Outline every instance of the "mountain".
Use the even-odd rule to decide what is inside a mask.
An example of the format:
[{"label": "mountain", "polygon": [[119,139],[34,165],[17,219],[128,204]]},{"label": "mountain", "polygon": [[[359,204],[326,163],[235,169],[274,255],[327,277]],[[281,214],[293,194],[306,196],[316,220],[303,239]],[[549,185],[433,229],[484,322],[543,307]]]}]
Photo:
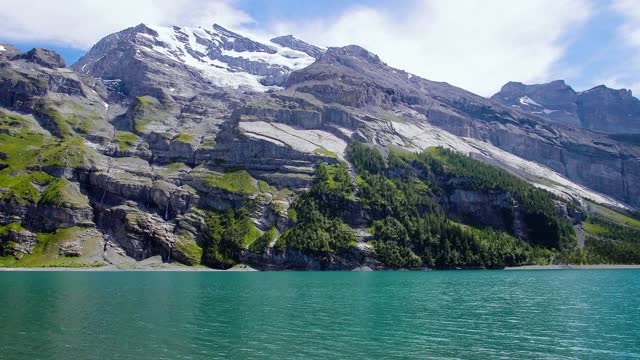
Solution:
[{"label": "mountain", "polygon": [[557,80],[546,84],[526,85],[515,82],[509,82],[502,87],[501,91],[490,98],[496,102],[513,107],[539,117],[571,126],[584,128],[614,134],[640,133],[640,100],[634,97],[629,89],[614,90],[602,85],[583,92],[576,92],[562,80]]},{"label": "mountain", "polygon": [[242,263],[264,269],[307,269],[496,267],[555,261],[638,262],[635,244],[611,239],[616,233],[632,239],[640,198],[640,147],[628,139],[565,125],[476,95],[445,83],[430,81],[387,65],[378,56],[356,45],[323,49],[286,35],[265,42],[215,25],[210,28],[162,27],[142,24],[105,37],[69,69],[55,52],[37,48],[25,54],[7,44],[0,44],[0,232],[1,266],[97,266],[107,264],[125,266],[159,255],[166,262],[226,268]]},{"label": "mountain", "polygon": [[[283,86],[290,72],[309,66],[316,59],[307,53],[318,55],[318,49],[293,38],[277,38],[266,45],[227,30],[216,24],[211,29],[178,27],[169,28],[142,24],[132,28],[108,36],[99,42],[71,68],[83,74],[99,75],[103,78],[113,78],[120,79],[134,87],[162,85],[179,92],[186,82],[197,88],[206,85],[235,89],[245,89],[251,91],[266,91],[275,86]],[[150,90],[133,88],[132,91]],[[150,78],[138,78],[145,75]]]}]

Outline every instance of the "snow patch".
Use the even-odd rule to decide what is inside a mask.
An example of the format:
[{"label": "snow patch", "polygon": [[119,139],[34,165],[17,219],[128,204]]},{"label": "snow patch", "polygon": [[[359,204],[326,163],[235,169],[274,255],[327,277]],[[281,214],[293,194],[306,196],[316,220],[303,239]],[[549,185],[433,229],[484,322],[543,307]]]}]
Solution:
[{"label": "snow patch", "polygon": [[0,51],[6,51],[6,48],[4,46],[0,45]]},{"label": "snow patch", "polygon": [[256,62],[263,62],[270,65],[280,66],[285,67],[291,70],[296,70],[301,69],[313,63],[316,60],[301,52],[295,51],[290,49],[280,48],[277,53],[273,54],[262,52],[238,52],[231,50],[222,50],[222,54],[226,56],[245,59]]},{"label": "snow patch", "polygon": [[[254,91],[261,92],[267,91],[269,88],[259,83],[260,77],[244,72],[233,72],[226,68],[221,66],[219,61],[212,60],[205,56],[196,58],[187,49],[185,44],[177,40],[173,29],[157,27],[152,29],[159,33],[159,38],[167,46],[153,46],[152,50],[163,55],[168,58],[177,62],[182,63],[198,70],[216,86],[236,89],[243,88],[248,88]],[[196,49],[191,48],[191,50],[196,50],[202,46],[196,43],[195,36],[192,32],[188,32],[190,45],[194,45]]]},{"label": "snow patch", "polygon": [[[235,38],[226,35],[213,29],[195,28],[184,27],[178,30],[159,26],[147,26],[158,33],[157,38],[146,34],[139,35],[154,38],[156,44],[150,49],[176,62],[182,63],[198,70],[216,86],[238,89],[245,88],[258,92],[264,92],[275,87],[261,84],[262,77],[247,72],[240,68],[235,68],[229,64],[209,57],[210,47],[204,44],[208,42],[219,46],[224,42],[236,42]],[[271,67],[276,67],[289,72],[301,69],[313,63],[315,59],[305,53],[274,44],[271,48],[276,50],[275,54],[257,51],[253,52],[246,51],[242,52],[220,49],[223,56],[245,59],[254,62],[264,63]]]},{"label": "snow patch", "polygon": [[523,105],[535,106],[542,107],[541,105],[534,100],[528,97],[529,96],[526,96],[519,98],[519,102]]}]

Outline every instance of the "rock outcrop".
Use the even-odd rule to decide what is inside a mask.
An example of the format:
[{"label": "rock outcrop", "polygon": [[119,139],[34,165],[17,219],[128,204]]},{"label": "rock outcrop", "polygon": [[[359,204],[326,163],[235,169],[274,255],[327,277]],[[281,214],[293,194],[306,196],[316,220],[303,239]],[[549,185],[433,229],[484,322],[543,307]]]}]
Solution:
[{"label": "rock outcrop", "polygon": [[[640,206],[640,148],[627,140],[565,124],[616,123],[612,111],[600,112],[622,102],[635,109],[629,93],[595,89],[591,93],[576,94],[562,82],[533,89],[517,83],[505,86],[504,100],[491,101],[445,83],[429,81],[386,65],[378,56],[358,46],[322,49],[289,36],[274,38],[268,45],[222,28],[150,27],[142,24],[105,37],[69,69],[55,52],[39,49],[24,53],[3,43],[0,57],[0,246],[3,255],[47,265],[115,262],[110,254],[141,260],[156,256],[189,265],[199,264],[203,256],[220,257],[217,253],[205,253],[211,248],[210,213],[247,212],[254,234],[276,229],[280,235],[296,223],[289,207],[314,183],[314,170],[320,163],[345,164],[355,185],[358,179],[346,153],[349,143],[356,139],[384,150],[400,148],[415,152],[435,145],[451,148],[513,173],[576,203],[587,199],[613,206]],[[527,229],[520,226],[521,215],[505,193],[485,189],[453,192],[438,200],[451,217],[510,232],[525,241]],[[289,248],[278,250],[272,242],[265,252],[251,251],[245,243],[237,257],[262,269],[333,269],[380,268],[368,233],[343,256],[320,259]],[[345,223],[363,235],[369,223],[353,198]],[[551,123],[531,110],[543,105],[564,114]],[[537,101],[522,100],[528,108],[515,109],[510,103],[526,96]]]},{"label": "rock outcrop", "polygon": [[634,97],[630,90],[623,89],[617,90],[611,89],[603,85],[581,92],[576,92],[562,80],[558,80],[545,84],[527,85],[515,82],[510,82],[503,86],[500,92],[490,98],[496,102],[519,109],[536,116],[566,125],[615,134],[640,133],[640,100]]}]

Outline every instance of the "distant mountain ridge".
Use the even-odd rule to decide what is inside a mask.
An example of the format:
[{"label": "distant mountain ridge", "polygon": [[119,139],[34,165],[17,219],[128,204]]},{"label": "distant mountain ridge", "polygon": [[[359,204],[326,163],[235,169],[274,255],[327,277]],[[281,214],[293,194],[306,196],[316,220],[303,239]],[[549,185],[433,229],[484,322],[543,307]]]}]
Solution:
[{"label": "distant mountain ridge", "polygon": [[576,92],[562,80],[558,80],[549,83],[532,85],[527,85],[516,82],[509,82],[502,87],[501,91],[492,96],[492,100],[505,105],[517,108],[531,114],[553,121],[573,126],[610,133],[640,133],[640,100],[633,96],[631,91],[625,89],[615,90],[602,85],[593,88],[582,92]]}]

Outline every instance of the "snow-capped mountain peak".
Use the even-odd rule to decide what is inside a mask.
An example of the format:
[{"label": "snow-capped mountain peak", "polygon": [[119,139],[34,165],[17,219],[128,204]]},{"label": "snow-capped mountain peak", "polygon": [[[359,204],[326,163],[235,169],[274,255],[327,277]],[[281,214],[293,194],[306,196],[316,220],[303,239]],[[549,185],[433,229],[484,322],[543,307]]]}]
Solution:
[{"label": "snow-capped mountain peak", "polygon": [[102,40],[84,57],[73,66],[81,72],[90,73],[92,68],[105,57],[105,52],[118,48],[122,49],[121,41],[128,41],[125,45],[135,49],[134,56],[141,59],[160,56],[166,61],[184,65],[197,71],[214,86],[236,89],[247,89],[251,91],[262,92],[284,85],[289,74],[313,63],[316,59],[304,52],[273,42],[267,44],[230,31],[218,25],[209,28],[199,27],[168,27],[142,24],[110,36]]}]

